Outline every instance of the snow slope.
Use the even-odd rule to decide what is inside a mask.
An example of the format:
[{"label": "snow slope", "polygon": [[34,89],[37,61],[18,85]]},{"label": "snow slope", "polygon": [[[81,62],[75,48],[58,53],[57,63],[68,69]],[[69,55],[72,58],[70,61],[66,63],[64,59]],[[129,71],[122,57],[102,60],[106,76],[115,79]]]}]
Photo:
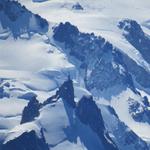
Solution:
[{"label": "snow slope", "polygon": [[[150,3],[148,0],[145,0],[144,3],[139,0],[140,1],[133,0],[120,2],[119,0],[101,0],[103,1],[95,0],[94,2],[90,0],[85,0],[87,1],[82,0],[78,1],[84,8],[84,10],[80,12],[81,11],[74,11],[71,9],[72,5],[76,3],[77,2],[76,0],[68,1],[67,0],[63,1],[53,1],[55,0],[47,1],[42,3],[34,3],[30,0],[26,1],[21,0],[22,3],[28,8],[34,12],[39,14],[48,20],[48,21],[57,23],[61,22],[65,22],[68,21],[77,26],[80,30],[80,31],[87,32],[93,32],[97,35],[101,35],[102,36],[109,41],[115,46],[119,48],[125,53],[128,55],[140,65],[144,67],[145,69],[149,71],[150,66],[149,65],[142,57],[136,49],[131,45],[122,37],[121,33],[117,27],[118,22],[122,19],[125,18],[136,20],[141,24],[145,21],[150,19],[148,14],[150,13],[149,9]],[[62,15],[57,15],[57,14],[61,14]]]}]

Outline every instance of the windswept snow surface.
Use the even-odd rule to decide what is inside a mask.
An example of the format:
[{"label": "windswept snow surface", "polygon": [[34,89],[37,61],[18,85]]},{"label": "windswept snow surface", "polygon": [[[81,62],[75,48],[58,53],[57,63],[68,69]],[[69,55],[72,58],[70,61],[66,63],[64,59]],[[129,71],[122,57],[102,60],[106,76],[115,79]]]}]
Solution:
[{"label": "windswept snow surface", "polygon": [[[70,63],[68,61],[65,55],[62,53],[55,47],[46,42],[47,41],[49,40],[47,36],[48,35],[43,35],[35,34],[29,39],[19,39],[15,40],[11,37],[5,40],[0,40],[0,78],[2,79],[13,80],[14,84],[16,84],[16,88],[24,88],[19,85],[20,84],[21,84],[26,87],[24,90],[30,89],[30,91],[42,92],[51,91],[57,88],[58,88],[59,82],[63,82],[64,80],[67,76],[70,71],[74,72],[74,66]],[[51,71],[54,70],[56,71]]]},{"label": "windswept snow surface", "polygon": [[23,108],[27,105],[27,101],[18,99],[8,98],[4,98],[0,100],[0,116],[3,117],[7,117],[21,115],[22,113]]},{"label": "windswept snow surface", "polygon": [[[10,38],[6,40],[0,40],[0,46],[1,44],[0,51],[0,69],[22,70],[33,71],[38,71],[44,68],[50,67],[51,68],[64,68],[64,66],[68,67],[71,66],[67,61],[64,55],[57,50],[53,51],[55,49],[49,45],[45,43],[43,38],[39,35],[34,35],[31,39],[27,40],[25,39],[21,39],[15,40],[11,38]],[[53,52],[48,52],[51,51]]]}]

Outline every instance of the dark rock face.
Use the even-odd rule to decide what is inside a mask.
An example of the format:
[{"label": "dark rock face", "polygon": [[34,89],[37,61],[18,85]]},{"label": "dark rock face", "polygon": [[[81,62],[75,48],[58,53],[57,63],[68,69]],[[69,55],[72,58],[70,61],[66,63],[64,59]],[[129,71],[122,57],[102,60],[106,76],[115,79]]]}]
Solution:
[{"label": "dark rock face", "polygon": [[4,87],[2,85],[0,88],[0,98],[8,97],[7,98],[9,97],[9,94],[5,92]]},{"label": "dark rock face", "polygon": [[[116,145],[113,142],[109,136],[109,135],[105,129],[104,123],[101,113],[100,109],[99,109],[93,100],[93,98],[91,97],[84,97],[79,101],[76,111],[76,115],[82,123],[86,124],[86,125],[90,126],[90,127],[98,136],[102,142],[105,149],[116,150],[118,149]],[[108,142],[108,140],[110,141],[112,142]]]},{"label": "dark rock face", "polygon": [[37,137],[36,133],[34,132],[36,131],[31,131],[27,133],[27,132],[24,133],[15,139],[13,140],[8,141],[6,144],[3,144],[1,150],[49,150],[49,148],[45,141],[44,137],[42,136],[41,138]]},{"label": "dark rock face", "polygon": [[83,10],[83,7],[79,4],[81,3],[77,3],[71,7],[73,8],[71,9],[78,10]]},{"label": "dark rock face", "polygon": [[125,63],[127,66],[128,70],[133,76],[135,81],[141,86],[145,88],[150,88],[150,77],[149,79],[150,73],[140,66],[133,60],[128,57],[127,55],[123,55],[123,59]]},{"label": "dark rock face", "polygon": [[74,99],[74,91],[73,82],[69,77],[68,80],[64,82],[62,86],[60,87],[58,92],[59,98],[61,98],[65,100],[71,107],[75,108],[76,105]]},{"label": "dark rock face", "polygon": [[[132,88],[133,89],[132,77],[125,70],[121,70],[124,72],[120,73],[121,69],[118,64],[117,66],[116,64],[116,68],[114,68],[111,62],[113,60],[108,61],[107,62],[103,56],[100,61],[95,64],[90,76],[90,77],[87,78],[87,83],[86,81],[89,90],[91,90],[95,88],[100,90],[101,91],[106,90],[104,89],[110,88],[115,85],[120,85],[118,84],[126,85]],[[109,58],[109,53],[106,57],[108,56]]]},{"label": "dark rock face", "polygon": [[3,98],[3,91],[4,93],[3,87],[0,87],[0,98]]},{"label": "dark rock face", "polygon": [[58,100],[59,95],[57,95],[58,91],[57,90],[56,94],[50,97],[45,101],[41,104],[42,107],[49,104],[54,103]]},{"label": "dark rock face", "polygon": [[148,150],[149,148],[146,142],[144,141],[140,138],[131,130],[127,130],[127,126],[126,129],[126,131],[123,126],[125,126],[123,122],[122,124],[121,122],[120,127],[122,127],[123,131],[124,129],[125,131],[123,135],[125,140],[123,141],[120,140],[120,141],[122,144],[130,147],[129,150],[130,148],[133,149],[131,148],[138,150],[145,149],[143,150]]},{"label": "dark rock face", "polygon": [[[134,89],[133,83],[130,75],[127,70],[125,63],[122,60],[122,54],[108,42],[103,38],[102,37],[98,37],[93,34],[88,34],[79,32],[79,30],[74,26],[67,22],[68,23],[62,24],[62,23],[57,27],[54,29],[54,33],[53,37],[55,41],[63,43],[65,47],[64,51],[68,56],[68,58],[72,57],[76,59],[73,61],[75,59],[70,59],[77,67],[81,72],[85,72],[83,74],[85,80],[86,88],[91,91],[95,89],[96,88],[98,92],[107,89],[111,88],[111,87],[119,84],[120,85],[124,85]],[[90,73],[88,72],[90,69]]]},{"label": "dark rock face", "polygon": [[65,26],[63,23],[60,23],[59,27],[56,27],[54,30],[55,36],[54,34],[54,39],[60,42],[66,42],[70,44],[73,44],[72,36],[74,35],[78,35],[79,32],[77,28],[69,23],[68,21],[66,24],[65,22]]},{"label": "dark rock face", "polygon": [[[84,124],[88,124],[95,132],[99,133],[103,133],[103,132],[105,129],[103,122],[103,119],[102,118],[100,109],[98,109],[98,108],[93,100],[93,98],[91,97],[83,97],[79,102],[77,107],[76,114]],[[102,126],[99,126],[100,125]]]},{"label": "dark rock face", "polygon": [[[0,22],[3,28],[3,29],[10,30],[12,34],[15,39],[18,38],[21,34],[26,33],[30,36],[30,32],[35,32],[40,33],[47,32],[48,30],[48,22],[44,19],[39,16],[40,15],[35,15],[33,14],[18,2],[17,1],[5,0],[0,0]],[[35,27],[30,26],[30,22],[32,18],[35,18],[35,22],[37,26]]]},{"label": "dark rock face", "polygon": [[145,34],[140,26],[136,21],[127,19],[127,20],[120,21],[118,25],[119,28],[125,31],[123,35],[124,35],[127,40],[138,50],[139,50],[145,60],[149,63],[150,63],[150,52],[149,48],[150,42],[150,38]]},{"label": "dark rock face", "polygon": [[35,96],[33,99],[29,101],[28,105],[24,108],[21,121],[21,124],[28,122],[33,121],[35,117],[39,116],[39,111],[40,105],[38,101],[38,99],[37,101]]},{"label": "dark rock face", "polygon": [[3,84],[5,87],[9,88],[10,87],[10,83],[8,82],[7,82]]},{"label": "dark rock face", "polygon": [[37,96],[37,95],[31,92],[27,92],[29,93],[26,93],[18,97],[18,98],[27,100],[31,100],[35,97]]},{"label": "dark rock face", "polygon": [[[114,85],[120,85],[122,84],[129,87],[135,91],[134,88],[133,81],[131,75],[133,75],[134,80],[141,86],[145,88],[149,88],[150,86],[150,73],[140,66],[133,60],[126,55],[121,53],[108,42],[103,38],[101,37],[97,37],[93,34],[87,34],[79,32],[77,28],[69,23],[62,24],[62,22],[59,26],[54,29],[54,39],[57,41],[64,43],[65,49],[65,53],[67,53],[68,57],[71,57],[75,58],[75,62],[74,60],[70,58],[70,59],[78,68],[80,70],[84,71],[83,75],[85,80],[86,88],[91,91],[95,89],[99,92],[112,87]],[[135,26],[136,29],[131,32],[133,34],[137,34],[135,30],[141,30],[140,26]],[[130,30],[130,26],[123,30]],[[140,37],[144,35],[144,33],[139,33]],[[123,25],[119,25],[121,29],[125,23]],[[127,36],[132,36],[129,34],[127,34]],[[135,23],[135,21],[132,25],[132,27]],[[68,39],[66,40],[66,35]],[[148,53],[147,56],[149,56]],[[70,41],[72,42],[67,42]],[[89,72],[90,69],[90,74]]]},{"label": "dark rock face", "polygon": [[74,108],[76,107],[76,104],[74,100],[74,91],[73,82],[70,78],[69,76],[68,79],[68,80],[64,82],[56,92],[56,94],[50,97],[45,101],[44,102],[42,105],[43,106],[48,105],[46,104],[54,103],[60,98],[62,98],[65,102],[66,100],[66,103],[70,106]]},{"label": "dark rock face", "polygon": [[147,96],[144,96],[143,98],[143,102],[146,107],[150,107],[150,104],[148,100]]},{"label": "dark rock face", "polygon": [[137,150],[142,150],[140,149],[148,150],[149,148],[145,141],[144,141],[137,136],[133,131],[126,131],[125,135],[124,133],[125,139],[125,144],[131,146],[129,145],[133,145],[133,148]]},{"label": "dark rock face", "polygon": [[129,103],[129,111],[135,121],[140,122],[146,122],[150,124],[150,108],[149,110],[150,106],[148,100],[144,98],[143,100],[143,104],[140,103],[130,98],[128,101]]},{"label": "dark rock face", "polygon": [[114,107],[108,106],[107,107],[108,111],[114,116],[115,116],[118,120],[119,118],[114,109],[112,108]]},{"label": "dark rock face", "polygon": [[[41,29],[41,32],[47,32],[48,30],[48,25],[49,27],[47,20],[41,17],[40,15],[36,14],[34,15],[36,20],[38,26],[40,27],[38,28],[40,32]],[[37,32],[36,29],[35,32]]]}]

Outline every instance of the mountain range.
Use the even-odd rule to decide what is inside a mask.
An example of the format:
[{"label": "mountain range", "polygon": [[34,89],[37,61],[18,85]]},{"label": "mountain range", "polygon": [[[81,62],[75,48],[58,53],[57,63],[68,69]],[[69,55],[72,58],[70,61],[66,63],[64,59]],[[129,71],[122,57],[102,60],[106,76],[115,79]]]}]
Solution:
[{"label": "mountain range", "polygon": [[115,0],[19,0],[0,0],[0,150],[129,150],[150,150],[150,52],[149,48],[150,42],[150,21],[149,12],[150,2],[146,0],[143,2],[139,0],[127,0],[125,1]]}]

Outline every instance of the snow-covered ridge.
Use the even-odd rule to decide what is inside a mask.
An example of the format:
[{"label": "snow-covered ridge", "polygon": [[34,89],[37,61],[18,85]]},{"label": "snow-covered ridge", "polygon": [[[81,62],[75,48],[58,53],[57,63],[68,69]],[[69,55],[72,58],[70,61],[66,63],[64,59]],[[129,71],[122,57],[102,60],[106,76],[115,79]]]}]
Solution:
[{"label": "snow-covered ridge", "polygon": [[1,27],[0,29],[3,30],[0,32],[5,32],[5,31],[9,32],[14,36],[12,37],[17,38],[23,34],[27,34],[27,38],[28,36],[30,39],[31,33],[31,32],[44,33],[48,31],[48,23],[45,19],[41,18],[38,14],[34,14],[19,3],[17,1],[3,0],[5,1],[0,1],[0,15],[1,21],[0,19]]}]

